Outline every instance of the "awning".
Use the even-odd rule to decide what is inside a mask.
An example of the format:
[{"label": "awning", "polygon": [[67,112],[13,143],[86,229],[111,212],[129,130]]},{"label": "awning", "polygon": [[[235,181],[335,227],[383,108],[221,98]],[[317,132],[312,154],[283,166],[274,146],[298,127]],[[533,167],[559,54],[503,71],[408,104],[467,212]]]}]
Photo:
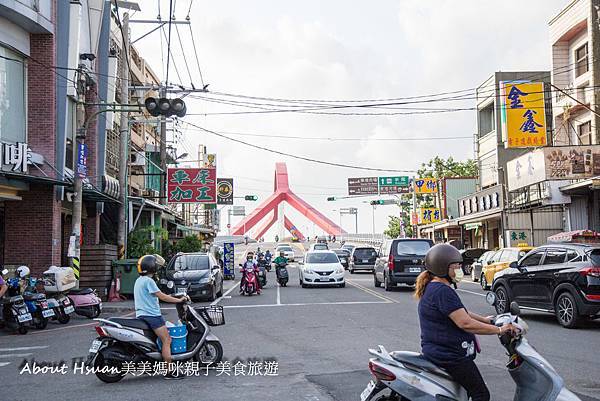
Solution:
[{"label": "awning", "polygon": [[197,227],[181,225],[182,224],[176,224],[177,228],[178,229],[182,231],[192,232],[208,234],[215,234],[215,231],[211,229],[202,227]]},{"label": "awning", "polygon": [[589,193],[593,190],[600,190],[600,177],[595,177],[590,179],[576,182],[568,185],[563,186],[559,188],[562,193],[569,195],[585,195]]},{"label": "awning", "polygon": [[466,216],[462,218],[459,218],[459,225],[464,225],[468,223],[474,223],[481,222],[487,220],[491,220],[498,219],[502,216],[502,211],[495,211],[497,212],[489,213],[481,213],[475,214],[471,216]]},{"label": "awning", "polygon": [[3,176],[9,179],[16,179],[21,180],[25,182],[45,184],[49,185],[68,186],[72,184],[68,181],[64,181],[57,179],[49,177],[39,176],[25,174],[15,173],[7,171],[0,171],[0,176]]},{"label": "awning", "polygon": [[109,196],[106,194],[92,187],[84,187],[83,192],[83,200],[86,201],[102,202],[109,203],[114,203],[118,204],[122,203],[118,200]]}]

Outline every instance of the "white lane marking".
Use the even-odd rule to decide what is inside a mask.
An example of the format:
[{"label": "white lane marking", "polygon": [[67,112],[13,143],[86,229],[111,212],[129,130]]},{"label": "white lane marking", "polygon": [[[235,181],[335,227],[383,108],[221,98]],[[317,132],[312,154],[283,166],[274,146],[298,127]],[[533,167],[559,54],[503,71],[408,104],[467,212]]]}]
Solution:
[{"label": "white lane marking", "polygon": [[485,297],[486,295],[487,294],[483,294],[467,290],[461,289],[457,289],[457,291],[459,291],[472,294],[475,295],[482,296],[480,297]]},{"label": "white lane marking", "polygon": [[10,364],[12,362],[0,362],[0,367],[6,366]]},{"label": "white lane marking", "polygon": [[464,283],[468,284],[475,285],[479,286],[480,284],[479,282],[475,282],[466,280],[464,280],[460,282],[462,283],[460,284]]},{"label": "white lane marking", "polygon": [[23,351],[28,350],[40,349],[44,349],[50,347],[48,346],[31,346],[30,347],[26,347],[6,348],[0,348],[0,352]]},{"label": "white lane marking", "polygon": [[281,305],[280,292],[280,286],[278,282],[277,284],[277,305]]},{"label": "white lane marking", "polygon": [[230,308],[234,309],[245,308],[274,307],[302,306],[323,305],[348,305],[371,304],[387,304],[392,303],[387,301],[384,302],[380,301],[348,301],[346,302],[333,302],[311,303],[301,303],[279,304],[268,304],[246,305],[234,305],[224,306],[224,308]]},{"label": "white lane marking", "polygon": [[33,355],[33,353],[26,353],[22,354],[4,354],[0,355],[0,358],[10,358],[8,357],[22,358],[28,356]]},{"label": "white lane marking", "polygon": [[398,301],[380,294],[375,291],[365,287],[360,284],[353,282],[353,280],[347,279],[346,278],[346,282],[351,285],[360,290],[383,300],[387,302],[388,303],[398,303]]},{"label": "white lane marking", "polygon": [[238,282],[229,289],[220,297],[218,298],[210,304],[211,306],[214,305],[218,304],[224,297],[229,295],[236,287],[240,285],[240,282]]}]

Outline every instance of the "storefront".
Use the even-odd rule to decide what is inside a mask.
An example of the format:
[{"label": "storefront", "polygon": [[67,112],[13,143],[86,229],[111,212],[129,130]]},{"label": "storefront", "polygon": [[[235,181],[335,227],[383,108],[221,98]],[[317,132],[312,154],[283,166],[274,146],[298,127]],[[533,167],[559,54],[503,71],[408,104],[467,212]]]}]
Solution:
[{"label": "storefront", "polygon": [[504,193],[502,185],[496,185],[462,198],[458,199],[459,211],[458,225],[463,228],[464,237],[463,241],[465,246],[476,248],[496,249],[502,246],[503,218],[502,220],[504,205]]}]

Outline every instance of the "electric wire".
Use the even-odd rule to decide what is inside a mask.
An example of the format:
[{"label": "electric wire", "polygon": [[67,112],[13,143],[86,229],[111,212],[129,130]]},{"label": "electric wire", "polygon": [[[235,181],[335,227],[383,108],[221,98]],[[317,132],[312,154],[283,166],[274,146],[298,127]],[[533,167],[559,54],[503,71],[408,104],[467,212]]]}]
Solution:
[{"label": "electric wire", "polygon": [[[168,85],[169,81],[169,69],[170,65],[171,45],[171,40],[172,18],[172,12],[173,0],[169,0],[169,16],[168,27],[167,50],[167,58],[166,71],[165,84]],[[181,81],[180,77],[179,80]]]}]

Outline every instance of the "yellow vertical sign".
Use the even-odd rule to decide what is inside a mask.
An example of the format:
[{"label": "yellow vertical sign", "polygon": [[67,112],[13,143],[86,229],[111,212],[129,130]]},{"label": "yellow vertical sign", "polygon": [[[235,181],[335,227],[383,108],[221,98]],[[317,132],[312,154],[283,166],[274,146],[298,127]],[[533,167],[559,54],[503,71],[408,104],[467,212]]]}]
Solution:
[{"label": "yellow vertical sign", "polygon": [[437,179],[427,177],[429,178],[418,178],[414,180],[414,192],[418,194],[426,194],[437,193],[438,190]]},{"label": "yellow vertical sign", "polygon": [[440,210],[437,208],[420,208],[419,210],[419,214],[418,218],[419,220],[419,224],[426,224],[438,222],[441,220]]},{"label": "yellow vertical sign", "polygon": [[506,139],[506,146],[509,148],[515,148],[545,146],[547,142],[544,83],[511,83],[505,82],[501,92],[502,105],[502,126],[504,135]]}]

